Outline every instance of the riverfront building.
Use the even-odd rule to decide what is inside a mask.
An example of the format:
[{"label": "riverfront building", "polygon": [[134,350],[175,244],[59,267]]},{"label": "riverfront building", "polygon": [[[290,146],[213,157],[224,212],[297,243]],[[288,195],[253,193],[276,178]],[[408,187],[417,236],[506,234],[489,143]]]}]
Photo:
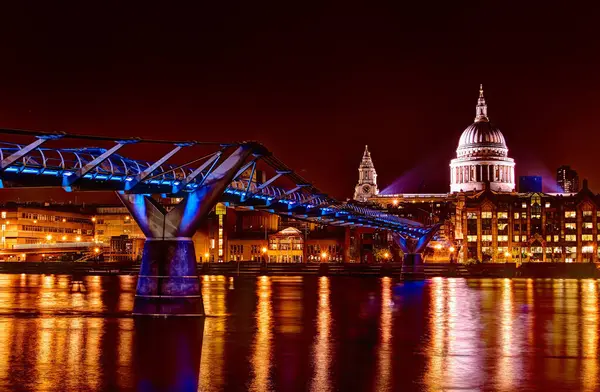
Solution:
[{"label": "riverfront building", "polygon": [[578,186],[578,177],[570,168],[560,167],[557,177],[565,193],[551,194],[536,192],[515,192],[515,161],[509,157],[506,141],[499,129],[490,123],[482,87],[480,89],[476,110],[475,122],[466,128],[459,139],[456,158],[450,162],[450,192],[435,194],[376,194],[369,197],[368,202],[377,204],[399,215],[429,224],[437,222],[443,223],[443,236],[447,241],[443,244],[435,244],[436,253],[455,253],[458,261],[511,262],[535,261],[544,262],[597,262],[600,258],[600,197],[590,191],[585,180],[581,190],[573,192]]}]

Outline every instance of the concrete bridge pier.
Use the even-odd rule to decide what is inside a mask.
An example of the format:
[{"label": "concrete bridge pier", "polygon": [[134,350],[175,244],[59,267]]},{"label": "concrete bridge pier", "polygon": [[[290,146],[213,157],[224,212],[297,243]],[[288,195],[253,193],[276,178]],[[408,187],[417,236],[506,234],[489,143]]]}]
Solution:
[{"label": "concrete bridge pier", "polygon": [[440,228],[439,223],[429,228],[422,236],[417,239],[406,238],[398,233],[393,233],[393,237],[397,245],[400,247],[404,254],[401,272],[401,279],[406,280],[424,280],[425,278],[423,259],[423,254],[428,244]]},{"label": "concrete bridge pier", "polygon": [[169,210],[149,195],[118,192],[118,196],[136,221],[146,237],[136,291],[133,314],[137,316],[204,316],[204,309],[192,237],[200,225],[219,200],[227,187],[238,174],[247,158],[253,153],[254,148],[253,144],[243,144],[222,163],[207,175],[203,185],[188,193],[179,204]]},{"label": "concrete bridge pier", "polygon": [[401,278],[404,280],[424,280],[425,278],[424,267],[423,263],[422,254],[418,253],[405,253],[403,258],[403,262],[401,270]]}]

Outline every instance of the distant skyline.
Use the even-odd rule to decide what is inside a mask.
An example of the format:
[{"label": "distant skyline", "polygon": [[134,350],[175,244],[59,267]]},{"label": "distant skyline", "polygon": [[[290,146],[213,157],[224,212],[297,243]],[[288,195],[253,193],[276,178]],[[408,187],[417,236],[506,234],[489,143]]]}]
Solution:
[{"label": "distant skyline", "polygon": [[499,127],[516,162],[516,175],[541,175],[546,185],[560,165],[568,164],[589,180],[592,191],[600,192],[600,174],[595,168],[599,143],[597,107],[600,103],[600,61],[594,10],[571,5],[521,3],[516,5],[472,3],[431,5],[357,5],[341,2],[311,8],[280,4],[263,7],[256,5],[209,4],[194,9],[125,5],[92,9],[86,4],[65,8],[55,3],[5,6],[0,46],[4,55],[0,67],[0,127],[96,134],[225,141],[254,139],[263,142],[281,159],[328,194],[341,199],[352,197],[364,144],[369,145],[382,190],[412,173],[420,180],[406,185],[405,192],[448,192],[450,159],[454,157],[460,133],[473,121],[478,85],[484,83],[491,121]]}]

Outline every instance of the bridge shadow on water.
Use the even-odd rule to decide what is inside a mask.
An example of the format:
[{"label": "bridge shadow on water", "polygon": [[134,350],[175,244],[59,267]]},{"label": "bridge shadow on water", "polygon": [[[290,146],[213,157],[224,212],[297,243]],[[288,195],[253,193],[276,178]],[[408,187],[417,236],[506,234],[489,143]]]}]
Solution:
[{"label": "bridge shadow on water", "polygon": [[174,318],[164,319],[143,317],[134,319],[135,335],[133,343],[133,361],[136,390],[141,391],[194,391],[198,390],[200,363],[205,320],[201,318]]}]

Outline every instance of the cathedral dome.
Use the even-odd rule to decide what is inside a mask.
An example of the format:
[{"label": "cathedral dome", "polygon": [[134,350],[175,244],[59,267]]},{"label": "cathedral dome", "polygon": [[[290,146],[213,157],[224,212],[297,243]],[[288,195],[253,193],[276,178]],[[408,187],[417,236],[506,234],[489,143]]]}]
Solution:
[{"label": "cathedral dome", "polygon": [[476,110],[476,116],[473,124],[469,125],[463,132],[459,140],[457,151],[457,157],[451,161],[451,192],[470,191],[478,191],[484,189],[487,182],[492,191],[509,192],[514,191],[514,160],[508,157],[508,150],[505,139],[500,130],[490,123],[487,113],[487,107],[483,93],[483,89],[481,85]]},{"label": "cathedral dome", "polygon": [[507,156],[508,150],[505,139],[501,131],[488,121],[476,121],[465,129],[460,137],[457,152],[457,157],[476,156],[480,155],[487,156],[491,155],[496,156]]}]

